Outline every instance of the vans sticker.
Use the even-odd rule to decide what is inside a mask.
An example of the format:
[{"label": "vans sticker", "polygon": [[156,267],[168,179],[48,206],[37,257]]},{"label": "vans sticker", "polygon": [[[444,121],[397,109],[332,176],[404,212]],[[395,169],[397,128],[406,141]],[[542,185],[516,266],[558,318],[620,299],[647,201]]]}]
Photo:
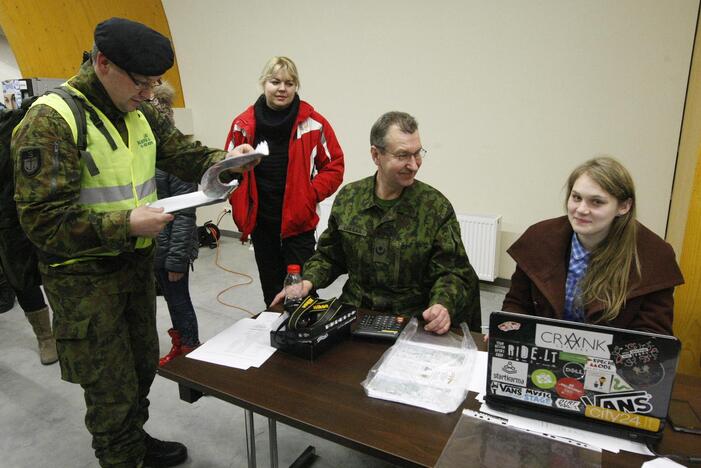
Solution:
[{"label": "vans sticker", "polygon": [[645,391],[634,391],[630,392],[613,393],[596,395],[592,397],[584,396],[580,400],[587,406],[592,405],[628,413],[649,413],[653,408],[650,402],[652,395]]},{"label": "vans sticker", "polygon": [[512,398],[522,400],[525,388],[497,382],[491,382],[491,389],[493,394]]}]

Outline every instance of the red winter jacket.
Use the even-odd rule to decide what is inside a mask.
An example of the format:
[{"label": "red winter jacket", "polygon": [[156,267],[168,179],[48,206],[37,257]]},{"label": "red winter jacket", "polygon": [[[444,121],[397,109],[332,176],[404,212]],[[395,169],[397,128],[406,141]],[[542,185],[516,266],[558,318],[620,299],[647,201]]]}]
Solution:
[{"label": "red winter jacket", "polygon": [[[314,229],[318,223],[317,204],[335,192],[342,182],[344,169],[343,152],[328,121],[305,101],[300,101],[299,110],[290,139],[288,154],[288,165],[282,212],[281,238],[291,237]],[[248,171],[243,176],[238,189],[234,191],[230,197],[234,221],[242,234],[241,240],[246,241],[256,225],[258,206],[258,198],[254,171]],[[233,120],[226,142],[225,148],[230,149],[244,143],[254,144],[256,127],[254,107],[251,106]]]}]

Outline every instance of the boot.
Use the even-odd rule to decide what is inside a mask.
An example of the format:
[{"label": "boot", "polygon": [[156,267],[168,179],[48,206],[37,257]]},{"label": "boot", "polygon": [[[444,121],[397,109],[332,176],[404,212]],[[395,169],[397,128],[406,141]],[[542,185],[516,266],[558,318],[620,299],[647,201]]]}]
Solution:
[{"label": "boot", "polygon": [[55,340],[52,333],[48,306],[33,312],[26,312],[25,314],[34,331],[38,341],[40,360],[42,364],[47,365],[56,362],[58,359]]},{"label": "boot", "polygon": [[168,354],[167,354],[159,360],[159,366],[163,366],[181,354],[182,354],[181,339],[180,332],[174,328],[168,329],[168,333],[171,337],[172,347]]},{"label": "boot", "polygon": [[187,458],[187,448],[179,442],[163,441],[156,439],[145,433],[144,443],[146,447],[146,452],[143,462],[144,468],[158,468],[175,466],[184,462]]},{"label": "boot", "polygon": [[198,341],[198,343],[192,346],[190,346],[183,344],[181,346],[181,353],[182,355],[186,355],[201,345],[200,344]]}]

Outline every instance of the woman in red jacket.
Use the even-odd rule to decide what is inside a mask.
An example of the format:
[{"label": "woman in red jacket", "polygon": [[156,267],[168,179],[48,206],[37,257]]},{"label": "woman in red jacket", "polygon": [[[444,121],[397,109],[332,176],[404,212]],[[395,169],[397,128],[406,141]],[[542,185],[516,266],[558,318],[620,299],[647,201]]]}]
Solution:
[{"label": "woman in red jacket", "polygon": [[617,161],[608,157],[599,157],[586,162],[572,172],[567,183],[566,216],[540,222],[530,227],[507,251],[517,263],[510,289],[503,303],[503,310],[560,319],[602,324],[628,329],[672,334],[674,286],[684,283],[671,246],[636,220],[634,184],[628,171]]},{"label": "woman in red jacket", "polygon": [[230,199],[234,220],[242,235],[241,240],[246,241],[251,234],[266,306],[270,304],[283,285],[287,264],[302,264],[313,254],[315,246],[314,230],[318,222],[317,204],[335,192],[342,181],[344,169],[343,153],[332,128],[326,119],[298,96],[299,78],[296,66],[288,57],[271,57],[259,78],[263,93],[255,103],[234,119],[226,141],[226,147],[234,147],[244,143],[255,145],[262,141],[268,141],[270,155],[262,160],[254,170],[246,172]]}]

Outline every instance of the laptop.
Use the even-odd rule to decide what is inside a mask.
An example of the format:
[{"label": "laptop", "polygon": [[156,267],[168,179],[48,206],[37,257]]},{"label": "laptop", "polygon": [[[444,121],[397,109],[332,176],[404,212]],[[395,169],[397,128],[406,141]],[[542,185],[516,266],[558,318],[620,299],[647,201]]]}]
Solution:
[{"label": "laptop", "polygon": [[661,438],[668,410],[681,345],[676,337],[504,312],[494,312],[490,315],[487,383],[485,400],[490,407],[510,413],[641,442],[654,442]]}]

